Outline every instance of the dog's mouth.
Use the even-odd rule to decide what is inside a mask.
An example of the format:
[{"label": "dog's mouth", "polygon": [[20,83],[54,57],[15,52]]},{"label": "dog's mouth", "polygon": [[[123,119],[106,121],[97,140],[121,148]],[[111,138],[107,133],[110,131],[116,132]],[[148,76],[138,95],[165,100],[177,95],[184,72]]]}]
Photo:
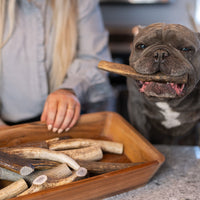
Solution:
[{"label": "dog's mouth", "polygon": [[[152,74],[149,74],[145,73],[145,74],[137,72],[134,68],[134,63],[131,63],[131,65],[127,65],[116,63],[109,62],[105,61],[101,61],[98,66],[101,69],[111,72],[115,73],[132,78],[137,83],[139,87],[139,91],[150,97],[167,98],[179,98],[185,96],[188,91],[190,81],[188,84],[189,78],[189,74],[186,70],[184,73],[180,73],[175,75],[171,75],[165,74],[161,72],[157,72]],[[190,80],[191,82],[191,77]]]},{"label": "dog's mouth", "polygon": [[142,94],[143,93],[148,96],[163,98],[172,98],[181,97],[184,95],[184,91],[186,87],[187,86],[183,83],[179,83],[167,82],[168,83],[161,82],[149,81],[151,82],[145,81],[137,81],[139,88],[139,90]]}]

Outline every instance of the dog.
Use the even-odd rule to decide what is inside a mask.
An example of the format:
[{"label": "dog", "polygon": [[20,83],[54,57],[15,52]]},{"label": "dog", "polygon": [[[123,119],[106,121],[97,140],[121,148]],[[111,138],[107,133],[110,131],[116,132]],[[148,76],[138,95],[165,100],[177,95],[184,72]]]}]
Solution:
[{"label": "dog", "polygon": [[[128,107],[129,119],[132,125],[150,141],[155,144],[187,144],[196,145],[199,139],[198,130],[198,123],[200,119],[200,38],[200,34],[195,32],[184,26],[179,24],[173,24],[157,23],[144,27],[134,27],[134,37],[132,45],[131,52],[129,59],[129,64],[136,72],[148,76],[155,76],[159,73],[168,77],[170,77],[170,82],[157,79],[149,81],[139,81],[129,77],[127,78],[128,96]],[[187,77],[187,81],[183,83],[174,81],[178,77],[183,76],[184,75]]]}]

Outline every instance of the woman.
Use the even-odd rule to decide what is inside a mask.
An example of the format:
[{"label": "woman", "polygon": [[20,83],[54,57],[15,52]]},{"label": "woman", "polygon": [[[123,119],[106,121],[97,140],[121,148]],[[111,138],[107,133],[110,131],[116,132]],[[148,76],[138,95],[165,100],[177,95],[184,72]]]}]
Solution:
[{"label": "woman", "polygon": [[82,109],[86,108],[88,113],[92,105],[97,107],[106,101],[112,94],[111,88],[105,74],[97,69],[98,62],[102,59],[106,60],[110,60],[107,44],[108,35],[104,28],[101,17],[98,1],[94,0],[26,0],[0,0],[0,31],[1,53],[0,90],[1,113],[0,118],[2,127],[9,124],[16,124],[36,120],[41,114],[41,121],[45,122],[49,130],[60,133],[71,128],[78,121],[82,104]]}]

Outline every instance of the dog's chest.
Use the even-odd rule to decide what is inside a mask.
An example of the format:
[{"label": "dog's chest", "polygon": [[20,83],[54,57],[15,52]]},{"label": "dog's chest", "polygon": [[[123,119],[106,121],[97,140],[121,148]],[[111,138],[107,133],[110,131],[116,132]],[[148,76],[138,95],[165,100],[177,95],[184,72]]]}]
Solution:
[{"label": "dog's chest", "polygon": [[165,102],[158,102],[157,101],[156,106],[160,108],[160,111],[163,116],[164,116],[164,120],[162,121],[161,122],[161,123],[164,127],[168,129],[176,127],[181,125],[181,123],[179,119],[178,118],[180,115],[180,113],[175,111]]}]

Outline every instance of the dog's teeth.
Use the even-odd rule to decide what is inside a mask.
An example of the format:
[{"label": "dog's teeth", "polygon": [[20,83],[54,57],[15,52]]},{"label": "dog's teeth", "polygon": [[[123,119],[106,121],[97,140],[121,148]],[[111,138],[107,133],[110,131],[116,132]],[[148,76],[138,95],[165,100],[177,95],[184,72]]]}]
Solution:
[{"label": "dog's teeth", "polygon": [[185,86],[185,84],[182,84],[181,86],[181,90],[183,90]]}]

